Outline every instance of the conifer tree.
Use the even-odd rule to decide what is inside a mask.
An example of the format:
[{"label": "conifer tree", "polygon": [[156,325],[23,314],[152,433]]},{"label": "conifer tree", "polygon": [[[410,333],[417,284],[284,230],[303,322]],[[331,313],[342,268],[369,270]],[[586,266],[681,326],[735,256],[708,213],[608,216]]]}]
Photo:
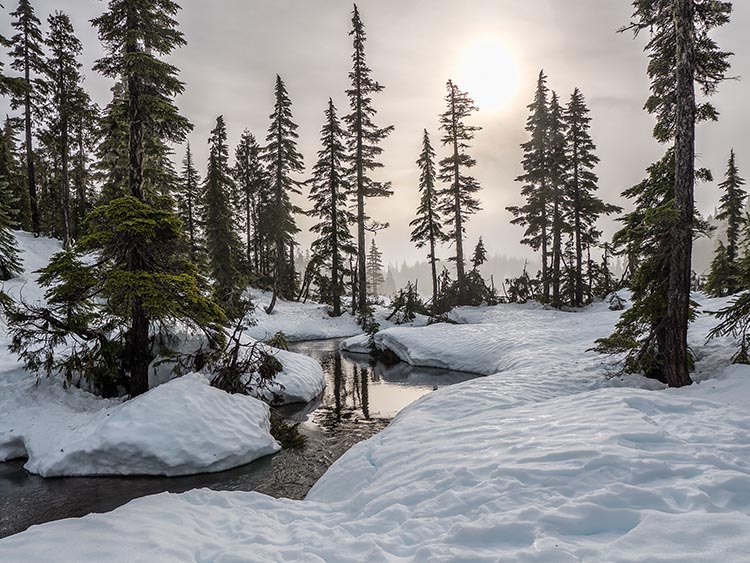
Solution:
[{"label": "conifer tree", "polygon": [[13,120],[7,118],[3,127],[0,131],[0,180],[4,180],[7,184],[10,192],[7,204],[10,208],[11,218],[14,225],[23,230],[31,230],[30,207],[28,203],[28,191],[18,150],[14,133]]},{"label": "conifer tree", "polygon": [[573,299],[571,303],[573,307],[582,307],[584,303],[583,251],[585,246],[597,244],[600,232],[594,226],[602,214],[607,215],[621,211],[619,207],[604,203],[595,193],[598,189],[598,178],[593,168],[600,162],[594,152],[596,148],[590,134],[591,117],[583,95],[576,87],[565,110],[564,116],[566,127],[567,198],[569,203],[565,218],[566,223],[571,226],[575,250],[575,262],[573,266],[574,277],[572,291]]},{"label": "conifer tree", "polygon": [[440,191],[441,202],[439,210],[444,217],[446,226],[451,227],[448,236],[455,246],[456,279],[458,286],[459,301],[466,290],[465,261],[463,245],[466,221],[481,208],[475,194],[480,190],[479,182],[468,173],[477,163],[467,152],[470,147],[470,142],[481,128],[465,122],[478,109],[467,93],[461,91],[450,79],[447,84],[446,110],[440,117],[440,128],[443,133],[442,144],[450,149],[450,155],[439,162],[439,180],[448,185]]},{"label": "conifer tree", "polygon": [[40,235],[40,226],[38,200],[34,161],[33,124],[39,119],[40,108],[43,103],[43,94],[40,90],[42,86],[40,76],[44,71],[43,37],[40,28],[40,22],[29,0],[20,0],[17,9],[9,15],[14,19],[11,25],[17,32],[11,39],[12,47],[10,53],[12,59],[11,68],[22,74],[21,80],[22,88],[18,88],[11,99],[11,106],[14,110],[22,106],[25,137],[26,165],[26,174],[31,216],[31,227],[36,236]]},{"label": "conifer tree", "polygon": [[279,296],[290,299],[295,295],[296,277],[293,258],[295,242],[294,237],[299,232],[293,215],[302,211],[291,202],[291,194],[300,194],[299,181],[293,179],[292,174],[303,172],[304,168],[302,155],[297,151],[298,126],[294,123],[291,108],[292,104],[285,85],[280,76],[276,76],[274,112],[270,116],[272,121],[266,138],[268,145],[263,148],[261,157],[269,173],[271,185],[271,200],[266,210],[271,230],[269,235],[273,242],[274,283],[272,300],[266,310],[270,315]]},{"label": "conifer tree", "polygon": [[98,122],[96,131],[98,143],[95,152],[94,177],[100,188],[99,203],[106,203],[129,194],[129,150],[128,101],[124,83],[118,80],[112,88],[112,99],[103,110],[101,117]]},{"label": "conifer tree", "polygon": [[[94,68],[105,76],[122,81],[127,98],[128,156],[128,187],[130,195],[140,202],[144,202],[144,129],[150,129],[162,141],[182,143],[191,126],[188,120],[180,115],[172,99],[184,91],[184,85],[177,77],[179,69],[157,57],[168,55],[176,48],[186,43],[174,17],[180,7],[171,0],[109,0],[107,12],[92,21],[97,30],[106,55],[97,61]],[[151,350],[149,310],[143,292],[134,289],[130,295],[127,364],[133,383],[134,395],[148,391],[148,378]],[[146,261],[141,249],[135,246],[128,264],[131,273],[148,271],[153,265]]]},{"label": "conifer tree", "polygon": [[97,129],[99,122],[99,107],[86,96],[83,103],[74,114],[70,123],[71,135],[71,188],[74,196],[72,224],[72,236],[75,241],[84,234],[84,221],[89,212],[93,210],[96,195],[94,177],[93,160],[97,139]]},{"label": "conifer tree", "polygon": [[526,199],[525,205],[508,207],[514,218],[510,223],[525,227],[524,237],[521,242],[538,251],[541,250],[541,271],[543,291],[542,299],[546,302],[550,302],[549,247],[550,238],[549,225],[549,204],[550,200],[549,169],[549,94],[546,76],[542,70],[538,78],[534,100],[528,107],[530,112],[526,128],[530,135],[530,140],[521,145],[524,152],[523,164],[524,174],[518,177],[516,181],[524,183],[520,194]]},{"label": "conifer tree", "polygon": [[432,302],[434,306],[437,301],[438,291],[438,284],[436,247],[440,243],[445,242],[449,239],[443,228],[443,221],[439,213],[439,192],[436,184],[435,151],[432,146],[428,131],[425,129],[423,134],[422,151],[417,162],[420,172],[419,188],[421,195],[420,204],[417,210],[417,216],[410,224],[413,228],[411,235],[411,241],[415,243],[417,248],[429,247],[428,260],[430,264],[432,284]]},{"label": "conifer tree", "polygon": [[80,85],[82,78],[80,71],[81,63],[77,61],[82,51],[82,44],[75,35],[69,16],[61,12],[57,12],[48,18],[49,31],[45,42],[50,52],[45,65],[46,86],[45,90],[50,93],[52,110],[48,112],[46,121],[59,176],[59,189],[61,193],[62,239],[66,249],[70,246],[72,231],[71,178],[70,163],[72,122],[74,121],[76,113],[89,110],[90,101]]},{"label": "conifer tree", "polygon": [[207,172],[203,188],[204,197],[203,204],[203,222],[211,275],[214,281],[216,295],[230,317],[234,317],[239,312],[240,298],[240,286],[238,262],[241,255],[241,244],[235,231],[231,203],[231,198],[234,188],[234,181],[230,174],[226,125],[223,116],[219,116],[209,139],[210,147]]},{"label": "conifer tree", "polygon": [[372,71],[367,63],[365,49],[366,36],[365,27],[361,19],[358,8],[355,4],[352,15],[352,28],[350,35],[353,39],[352,69],[349,75],[351,87],[347,92],[349,99],[351,112],[344,119],[349,131],[348,144],[351,160],[353,181],[356,200],[357,228],[357,287],[356,304],[361,318],[367,317],[367,296],[366,242],[365,236],[368,217],[366,213],[366,202],[369,197],[389,197],[392,193],[390,182],[383,183],[374,180],[370,174],[382,166],[378,159],[382,152],[381,143],[393,130],[393,126],[380,127],[375,124],[374,119],[377,113],[372,103],[372,95],[383,91],[384,87],[372,78]]},{"label": "conifer tree", "polygon": [[269,198],[269,180],[268,175],[260,159],[261,150],[253,134],[245,129],[235,152],[235,165],[233,170],[237,187],[237,212],[242,224],[245,237],[246,260],[249,268],[257,276],[267,273],[262,266],[264,257],[267,237],[266,232],[268,225],[265,215],[266,208]]},{"label": "conifer tree", "polygon": [[373,237],[367,257],[368,288],[368,292],[371,296],[376,297],[379,295],[379,287],[384,283],[385,279],[383,273],[382,253],[380,251],[377,246],[374,238]]},{"label": "conifer tree", "polygon": [[551,246],[552,259],[551,269],[552,301],[553,306],[558,307],[562,306],[561,285],[563,249],[562,243],[563,235],[568,229],[567,225],[564,220],[564,215],[569,203],[566,197],[565,188],[566,179],[565,128],[562,111],[557,94],[553,90],[549,106],[548,136],[549,148],[548,164],[549,168],[549,182]]},{"label": "conifer tree", "polygon": [[719,186],[724,192],[721,198],[721,206],[715,219],[726,222],[726,246],[720,243],[711,270],[706,290],[710,295],[721,296],[735,294],[738,288],[738,281],[739,271],[738,260],[740,237],[746,222],[744,209],[747,193],[742,187],[746,182],[739,174],[734,151],[732,149],[729,160],[725,179]]},{"label": "conifer tree", "polygon": [[482,237],[480,237],[476,246],[473,253],[471,261],[473,270],[478,273],[480,267],[487,262],[487,252]]},{"label": "conifer tree", "polygon": [[[654,137],[662,143],[672,143],[675,170],[670,203],[671,214],[662,216],[662,227],[668,240],[669,260],[667,268],[660,273],[665,277],[656,283],[662,288],[664,282],[668,284],[666,308],[662,323],[664,330],[663,339],[658,339],[659,354],[662,359],[658,370],[669,385],[677,387],[692,383],[689,372],[691,362],[687,344],[687,329],[693,314],[690,298],[692,242],[696,225],[694,200],[695,168],[695,126],[697,121],[718,119],[718,113],[709,101],[698,103],[696,99],[696,83],[706,97],[714,93],[729,68],[729,54],[720,50],[709,33],[729,22],[732,7],[730,2],[719,1],[697,3],[692,0],[634,0],[633,22],[627,28],[638,34],[645,30],[652,34],[646,48],[650,58],[648,73],[651,83],[651,94],[645,108],[656,117]],[[631,326],[633,333],[640,331]]]},{"label": "conifer tree", "polygon": [[344,142],[345,133],[338,118],[332,99],[329,99],[328,107],[325,113],[325,123],[321,131],[321,140],[322,148],[318,153],[318,161],[313,169],[313,176],[310,181],[310,198],[313,204],[313,208],[310,213],[321,221],[310,229],[319,235],[311,247],[314,255],[326,266],[330,273],[330,278],[324,281],[329,293],[326,297],[332,303],[334,316],[340,316],[342,312],[342,297],[345,291],[344,280],[350,273],[346,267],[347,257],[354,255],[356,251],[350,229],[356,218],[348,208],[350,189],[345,173],[346,149]]},{"label": "conifer tree", "polygon": [[18,248],[16,239],[11,230],[16,227],[13,218],[13,210],[12,205],[14,197],[11,191],[6,177],[0,174],[0,281],[5,281],[22,272],[22,267],[20,259],[18,255]]},{"label": "conifer tree", "polygon": [[201,233],[200,229],[203,212],[201,184],[201,180],[194,163],[191,148],[188,142],[183,163],[181,183],[175,195],[177,214],[184,224],[190,249],[190,254],[192,262],[198,262],[201,246],[200,241]]}]

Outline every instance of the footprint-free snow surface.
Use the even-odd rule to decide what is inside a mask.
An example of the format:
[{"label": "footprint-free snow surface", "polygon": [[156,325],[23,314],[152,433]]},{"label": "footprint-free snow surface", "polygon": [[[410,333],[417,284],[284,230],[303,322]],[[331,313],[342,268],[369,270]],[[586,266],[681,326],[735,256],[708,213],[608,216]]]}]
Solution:
[{"label": "footprint-free snow surface", "polygon": [[[493,374],[432,393],[403,410],[385,431],[353,448],[328,470],[303,502],[277,500],[258,494],[196,490],[181,495],[163,494],[136,500],[112,513],[50,523],[0,541],[0,560],[46,561],[158,561],[162,562],[297,561],[394,561],[701,562],[746,562],[750,553],[750,367],[727,367],[734,343],[726,339],[704,344],[713,319],[702,315],[692,327],[691,345],[700,357],[697,385],[679,390],[664,390],[639,378],[613,378],[608,360],[586,350],[612,329],[619,315],[598,304],[582,313],[565,313],[528,306],[502,306],[453,312],[458,325],[386,330],[375,338],[410,362]],[[695,295],[710,311],[726,301],[709,301]]]}]

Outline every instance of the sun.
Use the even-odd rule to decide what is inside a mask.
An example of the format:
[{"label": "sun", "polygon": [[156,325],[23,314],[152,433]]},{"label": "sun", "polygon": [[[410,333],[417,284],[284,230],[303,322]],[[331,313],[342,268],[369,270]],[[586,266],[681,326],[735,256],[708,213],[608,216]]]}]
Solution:
[{"label": "sun", "polygon": [[513,54],[503,42],[497,39],[486,38],[474,41],[467,46],[461,56],[458,68],[457,84],[461,90],[466,91],[473,98],[480,110],[495,112],[505,109],[518,93],[519,85],[519,70],[517,62]]}]

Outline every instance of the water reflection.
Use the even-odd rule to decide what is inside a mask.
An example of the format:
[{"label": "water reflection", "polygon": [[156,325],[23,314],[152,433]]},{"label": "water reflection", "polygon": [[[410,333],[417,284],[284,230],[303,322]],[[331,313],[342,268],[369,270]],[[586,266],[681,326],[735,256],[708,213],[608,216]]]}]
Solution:
[{"label": "water reflection", "polygon": [[291,350],[317,359],[323,368],[327,379],[327,386],[323,396],[319,398],[312,409],[310,404],[302,408],[293,406],[285,411],[286,415],[295,420],[306,420],[312,410],[322,407],[330,409],[336,422],[356,415],[368,420],[372,418],[391,418],[402,409],[422,396],[439,388],[476,378],[477,375],[440,369],[415,367],[404,363],[387,366],[364,355],[350,354],[339,350],[341,340],[327,340],[323,341],[295,343],[290,346]]}]

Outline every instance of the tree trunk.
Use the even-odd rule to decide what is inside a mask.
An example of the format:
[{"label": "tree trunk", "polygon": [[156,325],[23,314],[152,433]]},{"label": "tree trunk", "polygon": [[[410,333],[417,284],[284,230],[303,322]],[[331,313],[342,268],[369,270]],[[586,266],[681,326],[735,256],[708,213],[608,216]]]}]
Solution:
[{"label": "tree trunk", "polygon": [[574,285],[575,287],[575,301],[574,306],[579,307],[583,306],[583,269],[582,265],[583,259],[582,232],[581,209],[580,184],[579,159],[578,154],[578,138],[577,131],[573,131],[574,142],[573,149],[573,160],[572,164],[573,172],[574,202],[574,208],[575,250],[576,254],[575,277]]},{"label": "tree trunk", "polygon": [[31,213],[32,229],[35,236],[40,236],[40,224],[34,162],[33,157],[33,144],[31,110],[31,89],[29,55],[29,43],[28,31],[24,30],[24,78],[26,89],[24,99],[25,149],[26,147],[27,171],[27,181],[30,201]]},{"label": "tree trunk", "polygon": [[451,94],[452,130],[453,142],[454,176],[453,182],[455,223],[456,263],[456,270],[459,295],[459,300],[462,304],[466,286],[465,281],[465,272],[463,246],[463,229],[461,207],[459,151],[458,136],[458,127],[456,114],[455,95],[455,87],[452,87]]},{"label": "tree trunk", "polygon": [[694,206],[695,160],[695,121],[696,106],[694,78],[695,74],[695,37],[693,0],[674,0],[673,6],[677,40],[677,106],[675,160],[675,204],[676,218],[670,232],[670,268],[666,325],[666,372],[668,384],[673,387],[681,387],[692,383],[689,373],[687,335],[689,319],[691,263]]},{"label": "tree trunk", "polygon": [[555,194],[553,217],[553,271],[552,288],[553,294],[552,301],[554,307],[561,307],[560,291],[561,249],[561,224],[560,215],[559,194]]}]

